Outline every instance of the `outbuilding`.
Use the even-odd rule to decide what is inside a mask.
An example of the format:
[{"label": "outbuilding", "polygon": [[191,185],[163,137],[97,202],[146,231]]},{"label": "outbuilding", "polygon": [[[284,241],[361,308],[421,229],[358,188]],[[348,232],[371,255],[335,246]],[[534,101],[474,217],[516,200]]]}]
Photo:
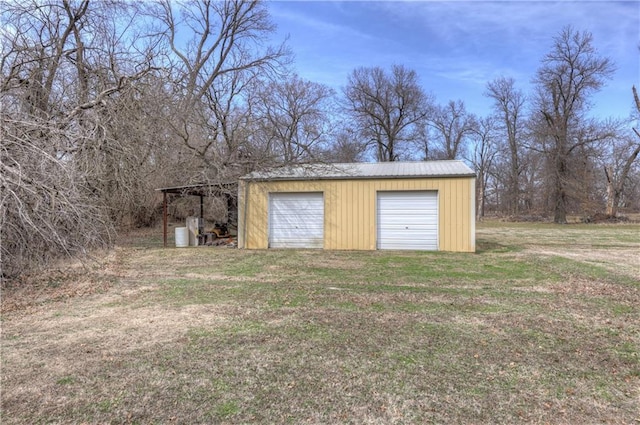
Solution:
[{"label": "outbuilding", "polygon": [[475,252],[475,173],[460,160],[443,161],[321,164],[286,167],[263,172],[255,172],[240,178],[238,198],[238,247],[248,249],[287,248],[315,248],[335,250],[432,250],[466,252]]}]

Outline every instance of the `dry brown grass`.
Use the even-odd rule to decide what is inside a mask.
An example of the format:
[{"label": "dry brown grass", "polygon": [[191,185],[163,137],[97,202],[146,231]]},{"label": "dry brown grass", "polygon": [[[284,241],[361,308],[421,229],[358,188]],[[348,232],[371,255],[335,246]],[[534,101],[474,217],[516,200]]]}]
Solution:
[{"label": "dry brown grass", "polygon": [[207,248],[162,250],[156,236],[139,233],[94,265],[69,269],[2,291],[2,424],[59,423],[359,423],[368,424],[411,423],[632,423],[640,421],[640,291],[635,256],[640,246],[637,226],[565,227],[485,223],[478,228],[480,254],[286,251],[256,252]]}]

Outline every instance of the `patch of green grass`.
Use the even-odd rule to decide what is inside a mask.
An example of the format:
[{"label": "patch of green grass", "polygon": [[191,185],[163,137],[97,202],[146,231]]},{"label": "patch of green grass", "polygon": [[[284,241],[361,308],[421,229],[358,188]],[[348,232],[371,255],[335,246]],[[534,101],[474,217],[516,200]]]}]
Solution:
[{"label": "patch of green grass", "polygon": [[227,401],[216,406],[215,411],[216,415],[221,419],[225,419],[238,413],[239,411],[239,407],[236,402],[232,401]]},{"label": "patch of green grass", "polygon": [[286,307],[291,308],[307,305],[309,302],[309,298],[308,294],[303,291],[298,290],[294,290],[274,292],[272,293],[267,302],[270,308],[282,308]]},{"label": "patch of green grass", "polygon": [[500,254],[518,252],[522,251],[522,247],[515,245],[506,245],[495,241],[480,239],[476,240],[476,254],[487,254],[491,253],[496,254]]},{"label": "patch of green grass", "polygon": [[283,330],[288,337],[298,340],[309,341],[328,341],[333,338],[336,338],[336,335],[332,335],[329,329],[321,324],[313,323],[302,323],[300,324],[288,326]]},{"label": "patch of green grass", "polygon": [[117,407],[118,403],[118,399],[104,399],[97,402],[96,407],[99,412],[104,413],[108,413],[110,412]]},{"label": "patch of green grass", "polygon": [[621,304],[612,304],[612,313],[616,316],[623,316],[638,317],[640,314],[640,306],[635,305]]},{"label": "patch of green grass", "polygon": [[75,383],[75,380],[73,376],[66,376],[57,380],[56,383],[58,385],[69,385]]},{"label": "patch of green grass", "polygon": [[616,354],[623,360],[628,361],[635,364],[640,366],[640,348],[636,344],[626,341],[614,348]]},{"label": "patch of green grass", "polygon": [[360,310],[360,306],[354,302],[350,300],[345,300],[347,301],[343,301],[335,302],[331,303],[335,308],[346,311],[356,311]]}]

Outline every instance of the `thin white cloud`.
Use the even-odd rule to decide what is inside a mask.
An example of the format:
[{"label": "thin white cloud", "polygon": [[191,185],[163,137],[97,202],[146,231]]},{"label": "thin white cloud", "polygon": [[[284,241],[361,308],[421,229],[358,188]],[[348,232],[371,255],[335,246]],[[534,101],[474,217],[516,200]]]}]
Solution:
[{"label": "thin white cloud", "polygon": [[632,81],[638,84],[639,68],[639,51],[640,1],[554,1],[550,0],[472,1],[467,0],[421,1],[342,2],[294,3],[270,3],[274,19],[296,30],[291,41],[298,56],[296,65],[303,76],[338,88],[346,83],[347,74],[358,66],[380,66],[386,68],[393,64],[401,64],[416,70],[425,89],[438,91],[442,98],[451,98],[458,94],[478,104],[488,81],[500,76],[512,77],[526,92],[543,56],[552,45],[552,39],[566,25],[591,32],[599,52],[611,58],[619,68],[616,78],[608,87],[623,95],[620,89]]},{"label": "thin white cloud", "polygon": [[518,44],[524,51],[535,52],[550,45],[551,39],[564,26],[571,25],[580,30],[587,30],[594,34],[596,44],[604,49],[617,51],[626,44],[638,42],[638,27],[640,20],[640,3],[636,1],[525,1],[459,1],[385,2],[373,3],[386,13],[402,21],[421,21],[425,28],[440,41],[453,47],[462,40],[481,44],[492,38],[499,39],[508,44]]},{"label": "thin white cloud", "polygon": [[[344,24],[340,24],[323,19],[318,16],[314,16],[304,11],[281,7],[283,2],[271,2],[270,15],[277,21],[287,21],[307,28],[310,34],[314,34],[315,38],[321,39],[328,36],[335,37],[347,37],[350,39],[364,39],[371,40],[373,37],[366,33],[359,31],[353,26]],[[338,6],[337,2],[334,6]]]}]

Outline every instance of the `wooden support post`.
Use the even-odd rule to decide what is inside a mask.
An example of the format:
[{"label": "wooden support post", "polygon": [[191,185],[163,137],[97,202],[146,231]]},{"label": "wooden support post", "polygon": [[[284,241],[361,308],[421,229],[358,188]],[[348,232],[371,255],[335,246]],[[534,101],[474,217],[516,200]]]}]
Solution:
[{"label": "wooden support post", "polygon": [[167,193],[163,191],[163,241],[165,249],[167,246],[167,229],[168,225],[167,220],[168,222],[167,201]]}]

